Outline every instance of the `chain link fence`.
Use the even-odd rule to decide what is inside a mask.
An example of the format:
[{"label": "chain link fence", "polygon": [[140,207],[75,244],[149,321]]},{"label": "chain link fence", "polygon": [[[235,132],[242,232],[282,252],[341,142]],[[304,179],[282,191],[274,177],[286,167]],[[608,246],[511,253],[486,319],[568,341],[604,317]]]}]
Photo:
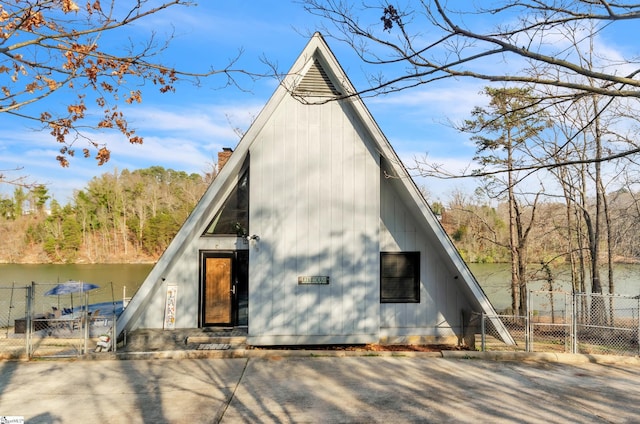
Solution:
[{"label": "chain link fence", "polygon": [[481,349],[494,351],[501,350],[536,352],[554,352],[596,354],[640,355],[640,296],[629,296],[585,293],[571,293],[555,291],[530,291],[528,298],[528,312],[526,316],[506,315],[498,316],[512,336],[516,344],[512,346],[505,345],[491,328],[489,318],[483,314],[481,321]]},{"label": "chain link fence", "polygon": [[529,337],[528,320],[526,316],[510,315],[497,315],[514,340],[515,344],[514,346],[507,345],[499,338],[498,333],[493,326],[487,315],[482,314],[480,331],[481,339],[481,350],[502,351],[526,351],[529,341]]},{"label": "chain link fence", "polygon": [[579,353],[598,354],[640,354],[639,335],[640,321],[639,317],[640,303],[640,297],[613,295],[585,294],[576,294],[575,298],[576,314],[576,348]]},{"label": "chain link fence", "polygon": [[556,291],[530,291],[528,298],[529,335],[530,335],[528,352],[572,352],[572,321],[573,313],[571,293]]},{"label": "chain link fence", "polygon": [[72,293],[57,295],[47,294],[58,284],[40,283],[33,283],[33,332],[30,352],[32,357],[63,356],[77,356],[94,351],[101,336],[108,336],[110,341],[113,337],[113,324],[115,320],[115,312],[108,303],[97,302],[101,292],[92,290],[79,293]]},{"label": "chain link fence", "polygon": [[112,301],[105,302],[104,290],[87,291],[82,293],[51,294],[51,290],[58,284],[33,283],[29,286],[0,286],[0,357],[5,359],[43,357],[71,357],[98,351],[107,351],[113,349],[116,316],[122,311],[123,305]]},{"label": "chain link fence", "polygon": [[21,358],[27,356],[28,348],[27,328],[31,326],[28,313],[31,287],[12,285],[8,287],[0,287],[0,356],[4,359]]}]

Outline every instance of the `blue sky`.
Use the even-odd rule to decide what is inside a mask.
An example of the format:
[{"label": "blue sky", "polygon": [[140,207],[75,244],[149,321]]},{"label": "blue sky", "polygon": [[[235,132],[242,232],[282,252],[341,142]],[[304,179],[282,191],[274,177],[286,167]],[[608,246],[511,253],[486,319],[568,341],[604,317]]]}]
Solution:
[{"label": "blue sky", "polygon": [[[93,134],[99,141],[107,141],[112,153],[110,162],[100,167],[93,160],[77,157],[71,161],[69,168],[61,168],[55,159],[59,147],[47,132],[35,131],[29,123],[4,116],[0,117],[0,170],[23,167],[21,174],[36,182],[45,183],[58,201],[63,204],[69,201],[74,190],[84,188],[91,178],[116,169],[137,169],[157,165],[182,171],[199,173],[208,169],[222,147],[235,147],[240,138],[234,128],[245,130],[273,93],[277,83],[274,79],[262,79],[255,82],[241,80],[245,92],[234,87],[220,88],[224,81],[213,76],[196,87],[188,83],[179,84],[176,93],[158,94],[153,87],[144,93],[143,103],[127,109],[130,123],[145,140],[144,145],[130,145],[116,133]],[[243,50],[242,56],[236,66],[250,71],[263,72],[268,69],[260,60],[262,56],[277,64],[282,72],[288,70],[320,22],[318,18],[306,12],[298,2],[285,0],[279,1],[250,0],[226,2],[202,0],[198,7],[174,7],[153,17],[137,28],[143,36],[155,30],[159,36],[173,32],[175,39],[163,58],[165,63],[184,70],[205,71],[211,66],[221,67]],[[444,164],[448,169],[455,171],[465,168],[473,155],[474,148],[467,135],[457,133],[447,124],[447,120],[459,121],[467,117],[474,106],[485,104],[486,100],[480,93],[484,83],[471,80],[463,80],[423,86],[408,91],[365,99],[366,104],[383,131],[407,166],[414,166],[414,157],[428,153],[428,161]],[[328,43],[356,87],[366,89],[366,71],[349,47],[329,38]],[[454,189],[470,193],[475,186],[472,180],[445,181],[417,179],[418,184],[426,187],[432,199],[446,200]],[[0,193],[12,193],[13,187],[0,184]]]},{"label": "blue sky", "polygon": [[[99,168],[94,160],[77,157],[71,161],[69,168],[61,168],[55,159],[59,146],[46,131],[36,131],[31,123],[5,116],[0,116],[0,170],[23,167],[20,173],[32,181],[47,184],[49,190],[61,204],[68,203],[75,189],[82,189],[92,177],[117,169],[137,169],[157,165],[183,171],[200,173],[209,167],[222,147],[235,146],[239,140],[234,128],[245,130],[273,93],[277,82],[272,79],[262,79],[256,82],[242,80],[245,92],[233,87],[220,88],[224,81],[213,76],[196,87],[188,83],[179,83],[176,93],[159,94],[152,88],[145,92],[142,104],[126,109],[131,124],[145,140],[144,145],[130,145],[116,133],[94,134],[97,140],[107,141],[112,153],[110,161]],[[260,59],[264,57],[277,64],[282,71],[288,70],[307,42],[309,36],[317,27],[319,20],[302,9],[300,4],[290,1],[254,1],[218,2],[201,1],[197,7],[175,7],[150,19],[140,31],[156,30],[159,36],[174,31],[175,38],[163,61],[182,69],[205,72],[210,66],[221,67],[243,50],[238,67],[257,72],[268,70]],[[455,88],[437,87],[364,100],[374,117],[404,161],[409,165],[414,155],[429,152],[430,159],[445,163],[464,163],[472,153],[473,148],[443,123],[446,118],[464,117],[481,98],[477,93],[481,87],[476,84],[461,82]],[[361,64],[350,49],[334,40],[328,39],[330,46],[357,89],[366,87],[365,74]],[[447,192],[438,188],[439,182],[429,183],[429,190],[435,194]],[[0,192],[13,193],[13,187],[0,184]],[[61,102],[60,98],[53,98],[51,102]]]}]

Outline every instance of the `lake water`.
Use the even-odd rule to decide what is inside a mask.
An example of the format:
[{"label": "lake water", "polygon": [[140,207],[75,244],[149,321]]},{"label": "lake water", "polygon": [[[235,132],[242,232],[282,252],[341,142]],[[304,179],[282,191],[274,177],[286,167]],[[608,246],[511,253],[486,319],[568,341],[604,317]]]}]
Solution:
[{"label": "lake water", "polygon": [[[138,289],[152,268],[153,264],[0,264],[0,288],[14,285],[18,287],[30,285],[34,281],[38,287],[36,293],[45,291],[51,288],[56,284],[71,280],[81,281],[96,284],[101,287],[90,292],[90,303],[96,303],[116,301],[121,301],[124,296],[131,297]],[[69,303],[71,296],[60,296],[62,302]],[[78,295],[76,295],[76,305],[78,300]]]},{"label": "lake water", "polygon": [[[32,281],[45,290],[57,283],[69,280],[77,280],[96,284],[101,287],[90,292],[90,303],[121,301],[124,296],[131,297],[138,289],[152,268],[153,264],[71,264],[67,265],[49,264],[0,264],[0,286],[10,287],[13,283],[16,287],[30,285]],[[471,269],[491,302],[498,311],[508,308],[510,304],[510,276],[508,264],[470,264]],[[633,295],[640,295],[640,265],[625,265],[616,265],[614,275],[616,282],[616,294]],[[554,269],[554,290],[571,291],[568,270],[562,269]],[[547,289],[545,282],[531,282],[530,288],[536,290]],[[606,271],[602,270],[602,278],[606,277]]]},{"label": "lake water", "polygon": [[[469,267],[478,280],[484,291],[496,310],[500,311],[509,308],[511,304],[510,283],[510,266],[506,264],[469,264]],[[616,264],[614,268],[614,277],[615,289],[614,294],[635,296],[640,294],[640,264]],[[570,273],[568,267],[552,268],[553,278],[553,290],[571,292]],[[528,286],[530,290],[549,290],[548,282],[539,280],[530,282]],[[608,294],[607,269],[602,269],[601,278],[604,292]],[[529,272],[534,273],[540,266],[530,265]],[[538,278],[544,279],[540,272]],[[589,286],[586,291],[591,291]]]}]

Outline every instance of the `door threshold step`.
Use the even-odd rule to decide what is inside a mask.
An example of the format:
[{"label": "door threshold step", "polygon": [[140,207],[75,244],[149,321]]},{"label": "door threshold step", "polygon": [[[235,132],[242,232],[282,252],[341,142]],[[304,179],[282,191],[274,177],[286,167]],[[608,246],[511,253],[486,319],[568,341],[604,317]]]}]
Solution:
[{"label": "door threshold step", "polygon": [[186,340],[186,344],[218,344],[222,343],[234,345],[241,345],[246,343],[246,337],[242,336],[229,337],[221,336],[189,336]]},{"label": "door threshold step", "polygon": [[196,350],[228,350],[230,347],[230,345],[226,343],[204,343],[199,345]]}]

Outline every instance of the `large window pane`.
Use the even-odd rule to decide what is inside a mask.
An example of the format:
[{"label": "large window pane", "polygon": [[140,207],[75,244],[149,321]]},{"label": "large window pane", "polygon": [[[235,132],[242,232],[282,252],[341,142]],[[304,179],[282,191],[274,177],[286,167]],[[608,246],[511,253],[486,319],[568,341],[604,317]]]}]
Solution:
[{"label": "large window pane", "polygon": [[220,210],[209,225],[204,235],[236,235],[242,237],[247,236],[249,225],[249,180],[247,171],[242,176]]},{"label": "large window pane", "polygon": [[382,303],[420,303],[420,286],[419,273],[420,252],[381,252],[381,289],[380,298]]}]

